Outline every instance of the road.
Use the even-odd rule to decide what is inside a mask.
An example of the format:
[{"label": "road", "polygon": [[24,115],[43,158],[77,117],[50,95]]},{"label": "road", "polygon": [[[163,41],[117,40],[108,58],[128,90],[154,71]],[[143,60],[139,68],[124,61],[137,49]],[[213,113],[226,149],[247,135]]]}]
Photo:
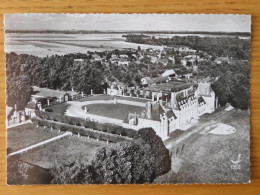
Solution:
[{"label": "road", "polygon": [[19,154],[29,151],[44,145],[57,140],[65,137],[73,135],[72,134],[72,132],[65,132],[64,134],[60,135],[57,136],[52,138],[38,143],[30,146],[23,149],[21,149],[15,152],[8,154],[7,158],[8,157],[13,156]]}]

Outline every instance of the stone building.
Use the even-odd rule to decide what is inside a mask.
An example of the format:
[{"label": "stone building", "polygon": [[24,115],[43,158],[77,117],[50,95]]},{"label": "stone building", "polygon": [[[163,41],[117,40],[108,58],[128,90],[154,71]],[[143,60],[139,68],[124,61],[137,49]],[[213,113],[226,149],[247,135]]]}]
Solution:
[{"label": "stone building", "polygon": [[140,128],[148,127],[152,127],[161,138],[163,139],[167,138],[169,134],[177,129],[184,129],[189,126],[192,122],[198,119],[198,117],[206,113],[210,113],[214,111],[216,102],[215,99],[215,94],[211,87],[211,83],[199,83],[197,87],[191,86],[182,90],[173,92],[170,93],[170,99],[165,101],[162,100],[162,98],[164,91],[156,92],[152,92],[153,96],[157,96],[159,98],[152,98],[152,101],[147,102],[146,108],[140,116],[136,120],[136,125]]}]

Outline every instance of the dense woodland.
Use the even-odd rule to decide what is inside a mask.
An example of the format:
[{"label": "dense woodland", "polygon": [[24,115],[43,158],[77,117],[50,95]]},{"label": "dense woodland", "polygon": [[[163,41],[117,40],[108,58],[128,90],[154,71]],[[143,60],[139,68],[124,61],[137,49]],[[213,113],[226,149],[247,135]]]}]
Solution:
[{"label": "dense woodland", "polygon": [[212,37],[186,36],[180,37],[182,36],[175,36],[171,38],[155,38],[154,36],[150,38],[140,35],[141,36],[133,35],[126,35],[126,41],[136,43],[155,45],[162,45],[171,47],[176,46],[186,46],[192,49],[206,52],[214,58],[221,56],[228,56],[237,59],[250,60],[250,45],[251,39],[241,39],[238,37]]},{"label": "dense woodland", "polygon": [[[36,86],[54,89],[69,90],[73,89],[77,91],[89,94],[91,89],[96,93],[101,93],[107,88],[108,84],[115,81],[120,82],[127,86],[133,86],[140,85],[141,78],[146,76],[155,77],[162,73],[166,70],[171,68],[175,69],[177,74],[185,74],[193,71],[184,67],[180,64],[180,60],[184,55],[173,49],[167,52],[174,56],[175,60],[175,64],[163,65],[159,63],[151,64],[150,59],[145,56],[138,64],[131,54],[138,54],[141,48],[136,50],[119,51],[121,50],[98,52],[89,52],[86,54],[69,54],[60,56],[56,55],[44,57],[43,58],[25,54],[18,55],[14,53],[6,54],[7,96],[7,105],[12,107],[17,104],[18,109],[23,109],[29,100],[32,92],[31,86]],[[246,109],[249,107],[250,55],[250,39],[243,39],[228,37],[217,37],[219,38],[191,36],[183,37],[163,38],[155,39],[154,37],[140,36],[134,36],[126,35],[127,41],[157,45],[164,45],[170,47],[175,45],[187,46],[198,51],[197,54],[204,58],[205,52],[210,58],[205,61],[198,64],[198,72],[194,72],[194,79],[198,76],[206,77],[210,76],[214,82],[212,86],[221,105],[225,105],[228,102],[237,108]],[[130,62],[128,66],[122,65],[119,66],[110,62],[111,54],[127,54]],[[217,64],[213,61],[220,56],[227,56],[231,59],[230,63]],[[91,61],[92,55],[97,54],[102,57],[102,61]],[[83,59],[83,62],[75,62],[75,59]]]},{"label": "dense woodland", "polygon": [[[107,89],[108,83],[115,81],[124,83],[127,86],[131,86],[140,85],[141,78],[148,75],[148,65],[144,63],[138,65],[134,63],[130,63],[129,66],[120,66],[110,63],[106,64],[99,61],[90,61],[91,54],[71,54],[59,56],[57,55],[42,58],[25,54],[18,55],[14,53],[6,54],[7,95],[7,106],[14,106],[15,103],[19,108],[23,108],[27,103],[30,98],[31,86],[35,86],[44,87],[52,89],[71,90],[72,88],[77,91],[90,95],[91,88],[94,93],[103,93],[103,89]],[[163,72],[164,68],[160,65],[151,65],[149,68],[154,75],[156,75]],[[120,51],[116,50],[110,53],[103,52],[98,55],[105,55],[109,58],[113,52],[120,54]],[[74,62],[74,59],[80,59],[84,59],[84,62]],[[26,88],[27,93],[24,92]],[[26,97],[19,97],[22,95]]]}]

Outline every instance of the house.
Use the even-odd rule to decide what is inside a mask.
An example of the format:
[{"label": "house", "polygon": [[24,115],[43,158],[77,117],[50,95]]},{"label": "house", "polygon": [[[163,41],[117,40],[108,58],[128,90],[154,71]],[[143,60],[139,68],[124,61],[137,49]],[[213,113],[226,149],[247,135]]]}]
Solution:
[{"label": "house", "polygon": [[175,72],[173,69],[169,69],[171,70],[167,70],[161,75],[164,77],[175,76],[176,73]]},{"label": "house", "polygon": [[119,60],[119,58],[116,54],[112,54],[111,56],[111,60]]},{"label": "house", "polygon": [[92,60],[95,61],[101,61],[102,59],[99,55],[95,54],[92,55]]},{"label": "house", "polygon": [[129,65],[129,61],[123,60],[119,60],[118,62],[118,66],[123,65],[129,66],[127,65]]},{"label": "house", "polygon": [[175,64],[175,58],[174,57],[170,57],[169,55],[168,59],[170,63]]},{"label": "house", "polygon": [[124,86],[123,84],[118,82],[119,83],[113,82],[107,89],[107,94],[110,95],[114,96],[123,95]]},{"label": "house", "polygon": [[[153,90],[151,87],[152,93],[152,101],[147,102],[145,109],[140,116],[133,115],[129,115],[128,118],[129,118],[128,123],[132,125],[135,125],[139,128],[145,128],[149,127],[153,128],[156,132],[162,139],[166,139],[169,135],[169,134],[177,129],[186,129],[192,121],[197,120],[199,116],[201,116],[206,113],[210,113],[215,111],[215,106],[217,102],[215,99],[215,94],[211,87],[211,83],[199,83],[197,88],[192,85],[187,85],[188,83],[179,84],[175,82],[173,82],[171,87],[167,82],[165,87],[161,86],[159,90]],[[170,94],[170,98],[163,102],[162,98],[166,94]],[[170,89],[174,88],[174,91],[167,91],[168,87]],[[178,87],[173,85],[183,85]]]},{"label": "house", "polygon": [[162,65],[166,66],[168,65],[168,59],[166,59],[160,58],[159,60],[158,58],[158,63],[160,64],[164,64]]},{"label": "house", "polygon": [[74,59],[74,62],[83,62],[85,60],[83,59]]},{"label": "house", "polygon": [[153,82],[153,80],[149,77],[145,77],[141,79],[141,82],[143,86],[152,84]]},{"label": "house", "polygon": [[122,54],[118,56],[120,57],[118,58],[123,59],[128,59],[128,55],[124,54]]},{"label": "house", "polygon": [[228,63],[229,65],[230,61],[228,57],[219,57],[215,59],[215,62],[218,64]]},{"label": "house", "polygon": [[26,105],[25,110],[26,115],[30,118],[35,116],[36,104],[36,103],[32,101],[33,102],[30,102]]},{"label": "house", "polygon": [[150,62],[154,64],[155,63],[157,63],[158,59],[157,57],[153,56],[151,56],[150,59],[151,59]]}]

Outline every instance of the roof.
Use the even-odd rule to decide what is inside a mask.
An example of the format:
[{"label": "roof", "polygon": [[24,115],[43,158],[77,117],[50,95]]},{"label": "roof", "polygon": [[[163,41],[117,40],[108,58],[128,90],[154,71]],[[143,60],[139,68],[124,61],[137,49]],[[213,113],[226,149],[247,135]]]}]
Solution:
[{"label": "roof", "polygon": [[168,70],[167,70],[161,75],[164,77],[166,77],[170,75],[175,74],[175,71],[172,69]]},{"label": "roof", "polygon": [[26,106],[25,108],[31,109],[35,109],[36,108],[36,104],[33,102],[29,102]]},{"label": "roof", "polygon": [[198,89],[197,87],[198,95],[203,96],[211,96],[212,88],[211,89],[211,84],[209,83],[198,83]]},{"label": "roof", "polygon": [[168,78],[162,77],[154,77],[156,78],[152,78],[153,82],[153,83],[157,83],[160,82],[158,83],[166,81]]},{"label": "roof", "polygon": [[215,59],[215,61],[228,62],[229,60],[229,58],[225,57],[219,57]]},{"label": "roof", "polygon": [[74,62],[83,62],[85,60],[83,59],[74,59]]},{"label": "roof", "polygon": [[[163,115],[164,115],[164,112],[168,117],[169,118],[174,117],[175,119],[177,118],[173,111],[170,109],[164,109],[160,103],[159,102],[155,102],[151,103],[150,101],[151,107],[151,116],[150,120],[161,121],[160,116]],[[146,104],[146,115],[141,117],[146,117],[144,118],[148,119],[147,116],[148,104]]]},{"label": "roof", "polygon": [[140,80],[152,81],[153,80],[149,77],[145,77]]},{"label": "roof", "polygon": [[129,123],[129,120],[132,119],[134,119],[137,123],[137,118],[138,114],[134,113],[128,113],[127,117],[124,121],[124,123]]},{"label": "roof", "polygon": [[6,106],[6,115],[9,120],[10,118],[13,114],[15,109],[11,107]]},{"label": "roof", "polygon": [[173,111],[170,109],[169,110],[165,110],[165,112],[168,118],[172,118],[172,116],[175,120],[177,118]]},{"label": "roof", "polygon": [[150,86],[144,89],[156,92],[160,92],[162,91],[166,92],[181,91],[181,90],[189,88],[191,85],[191,83],[180,82],[172,81],[168,81],[170,82],[157,84],[153,86]]},{"label": "roof", "polygon": [[201,103],[202,103],[206,104],[205,99],[204,101],[203,97],[199,97],[198,100],[199,105]]},{"label": "roof", "polygon": [[191,100],[191,101],[195,99],[195,96],[193,91],[190,91],[188,95],[186,96],[179,96],[182,94],[178,94],[176,98],[177,100],[177,104],[175,108],[176,109],[180,110],[180,106],[185,104]]},{"label": "roof", "polygon": [[118,86],[117,85],[113,85],[112,84],[111,89],[119,90]]}]

